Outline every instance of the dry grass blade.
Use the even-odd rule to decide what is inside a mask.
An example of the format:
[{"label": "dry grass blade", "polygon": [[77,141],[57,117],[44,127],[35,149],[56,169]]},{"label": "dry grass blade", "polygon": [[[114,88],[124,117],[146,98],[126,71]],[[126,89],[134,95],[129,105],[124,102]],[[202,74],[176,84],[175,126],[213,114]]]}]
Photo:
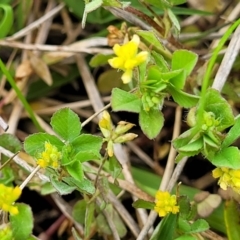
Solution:
[{"label": "dry grass blade", "polygon": [[31,66],[34,71],[47,85],[51,86],[53,82],[51,74],[49,69],[46,63],[41,59],[34,54],[30,54],[30,58],[29,58],[31,65]]},{"label": "dry grass blade", "polygon": [[222,61],[214,80],[212,87],[219,91],[221,91],[225,83],[230,72],[235,61],[235,60],[239,54],[240,48],[240,26],[239,26],[234,33],[227,50]]},{"label": "dry grass blade", "polygon": [[3,117],[0,117],[0,127],[5,131],[7,131],[8,127],[9,127],[7,123],[1,118]]},{"label": "dry grass blade", "polygon": [[62,8],[66,5],[62,3],[56,7],[40,18],[34,22],[33,22],[26,27],[22,29],[18,32],[11,36],[6,39],[9,40],[15,40],[22,37],[26,36],[30,31],[32,31],[37,28],[43,23],[49,19],[53,17],[58,13],[59,13]]}]

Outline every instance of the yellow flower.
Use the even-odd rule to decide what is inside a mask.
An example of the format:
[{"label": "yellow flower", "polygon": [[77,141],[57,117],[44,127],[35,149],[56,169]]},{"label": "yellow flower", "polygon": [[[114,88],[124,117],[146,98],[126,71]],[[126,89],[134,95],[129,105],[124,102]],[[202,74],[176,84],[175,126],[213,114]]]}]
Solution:
[{"label": "yellow flower", "polygon": [[226,190],[228,188],[226,187],[231,187],[234,191],[240,194],[240,169],[237,170],[228,168],[226,167],[218,167],[212,171],[213,177],[215,178],[219,178],[218,183],[222,189]]},{"label": "yellow flower", "polygon": [[8,187],[2,184],[0,184],[0,209],[2,209],[4,211],[8,212],[12,215],[14,215],[18,214],[18,208],[12,204],[19,198],[19,197],[21,194],[21,190],[17,185],[15,188],[11,187]]},{"label": "yellow flower", "polygon": [[120,69],[125,72],[124,73],[121,78],[124,84],[125,84],[129,83],[132,79],[133,72],[133,68],[137,66],[146,61],[148,56],[148,52],[147,51],[143,51],[139,53],[136,52],[138,52],[138,48],[140,41],[138,35],[134,35],[131,41],[128,42],[121,46],[119,44],[115,44],[113,48],[114,53],[118,56],[108,60],[109,63],[113,68]]},{"label": "yellow flower", "polygon": [[43,168],[50,167],[52,167],[56,169],[59,167],[59,162],[61,158],[61,152],[58,151],[57,147],[48,142],[45,142],[45,151],[41,152],[38,159],[37,160],[38,165]]},{"label": "yellow flower", "polygon": [[105,138],[109,138],[111,134],[114,127],[113,126],[110,115],[109,114],[107,111],[104,111],[102,117],[99,122],[99,126],[102,133]]},{"label": "yellow flower", "polygon": [[177,206],[176,196],[174,195],[170,195],[170,193],[169,192],[157,191],[155,198],[155,205],[154,210],[158,213],[160,217],[164,217],[165,216],[169,213],[171,212],[171,213],[175,214],[179,212],[179,206]]}]

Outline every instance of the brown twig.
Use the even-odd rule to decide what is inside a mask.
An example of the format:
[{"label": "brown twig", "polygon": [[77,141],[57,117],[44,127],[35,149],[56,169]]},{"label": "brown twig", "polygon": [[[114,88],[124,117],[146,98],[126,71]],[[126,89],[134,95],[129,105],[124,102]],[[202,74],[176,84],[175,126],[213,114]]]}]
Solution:
[{"label": "brown twig", "polygon": [[43,23],[57,14],[65,5],[63,2],[56,7],[47,13],[37,20],[33,22],[26,27],[22,29],[18,32],[7,38],[7,40],[15,40],[22,37],[26,36],[29,32],[37,28]]},{"label": "brown twig", "polygon": [[94,46],[107,46],[107,39],[105,38],[97,37],[91,39],[83,40],[69,46],[46,45],[40,44],[26,44],[19,42],[16,41],[0,40],[0,46],[2,46],[21,49],[26,50],[37,51],[56,52],[77,53],[84,53],[95,54],[100,52],[104,54],[112,54],[113,52],[111,49],[91,47]]}]

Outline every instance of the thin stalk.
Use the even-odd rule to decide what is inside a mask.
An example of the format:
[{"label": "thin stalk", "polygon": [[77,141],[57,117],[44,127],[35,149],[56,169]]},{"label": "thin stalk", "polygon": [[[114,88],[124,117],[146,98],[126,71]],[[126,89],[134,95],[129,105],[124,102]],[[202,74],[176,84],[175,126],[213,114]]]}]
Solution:
[{"label": "thin stalk", "polygon": [[13,160],[14,157],[18,155],[20,151],[19,151],[16,153],[3,164],[0,166],[0,170],[1,170],[12,160]]},{"label": "thin stalk", "polygon": [[31,173],[24,181],[20,186],[19,186],[22,191],[23,189],[33,177],[39,170],[40,168],[39,164]]}]

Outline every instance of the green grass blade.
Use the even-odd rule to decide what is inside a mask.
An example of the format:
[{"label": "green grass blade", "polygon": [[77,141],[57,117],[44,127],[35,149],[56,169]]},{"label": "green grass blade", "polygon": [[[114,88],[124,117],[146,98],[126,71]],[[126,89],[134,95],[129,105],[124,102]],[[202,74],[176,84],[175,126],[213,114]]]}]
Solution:
[{"label": "green grass blade", "polygon": [[13,11],[11,6],[6,4],[0,4],[0,8],[3,12],[3,16],[1,21],[0,22],[0,39],[6,37],[10,30],[13,24],[13,19],[14,19],[13,15]]},{"label": "green grass blade", "polygon": [[38,131],[42,132],[43,130],[39,124],[35,116],[33,111],[22,93],[17,86],[14,80],[7,69],[5,65],[0,58],[0,69],[3,73],[6,76],[7,80],[11,86],[15,91],[19,99],[22,103],[25,109],[29,115],[37,129],[38,129]]}]

